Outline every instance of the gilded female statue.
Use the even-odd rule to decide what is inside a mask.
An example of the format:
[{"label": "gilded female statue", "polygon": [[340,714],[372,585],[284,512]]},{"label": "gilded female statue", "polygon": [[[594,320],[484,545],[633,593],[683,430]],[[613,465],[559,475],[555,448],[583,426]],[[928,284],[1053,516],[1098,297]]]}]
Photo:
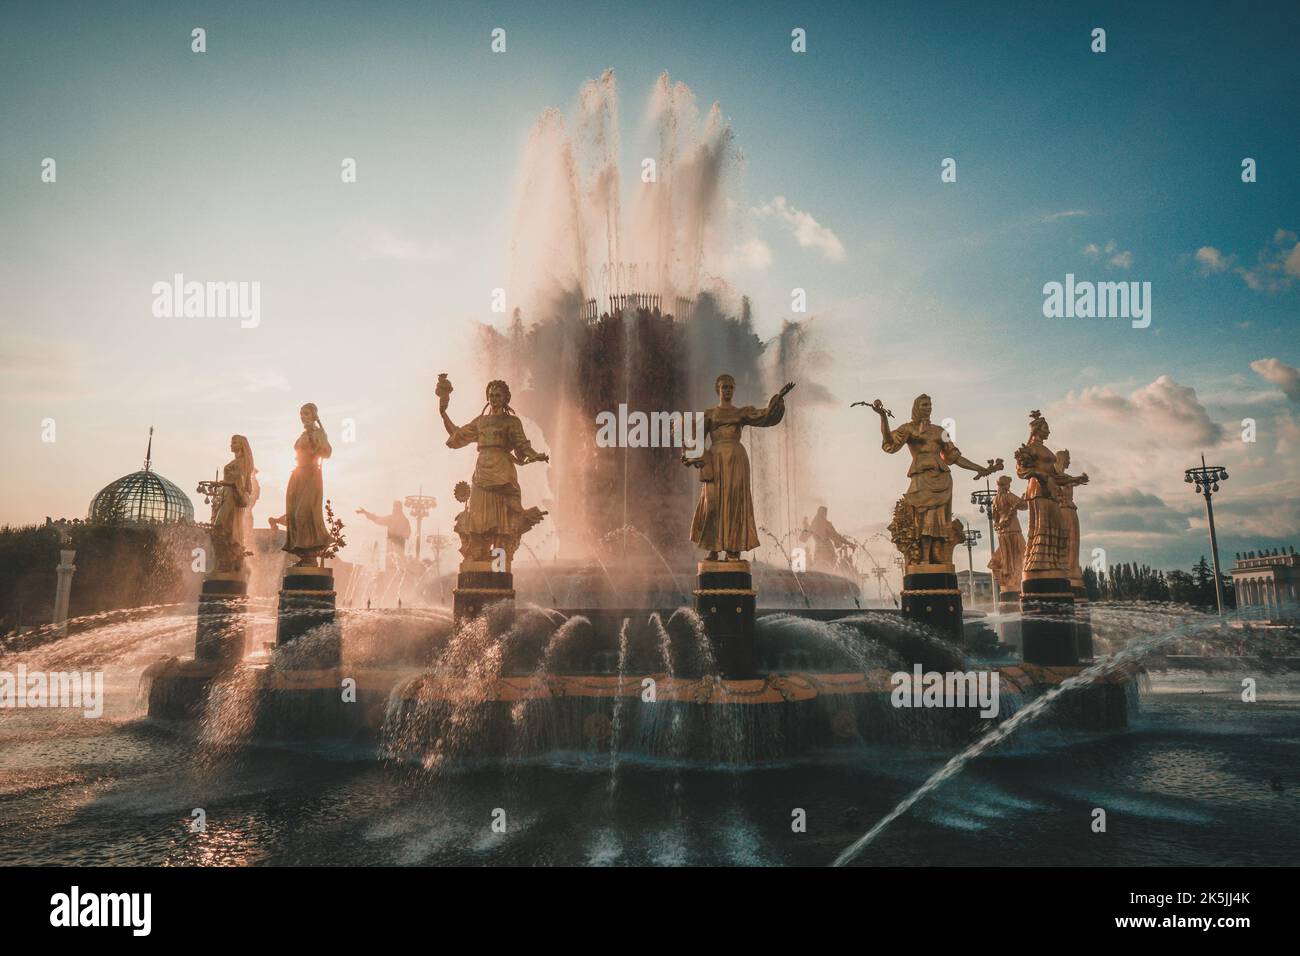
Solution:
[{"label": "gilded female statue", "polygon": [[224,466],[222,480],[211,483],[221,491],[212,521],[211,532],[216,555],[217,570],[221,572],[238,573],[243,571],[246,551],[249,512],[254,500],[254,460],[248,440],[242,434],[231,437],[230,448],[235,457]]},{"label": "gilded female statue", "polygon": [[1068,576],[1071,581],[1082,581],[1082,573],[1079,560],[1080,544],[1080,529],[1077,506],[1074,501],[1074,490],[1075,486],[1089,483],[1089,478],[1085,471],[1075,478],[1066,472],[1070,465],[1070,451],[1063,449],[1056,453],[1056,480],[1058,503],[1062,511],[1069,537],[1067,545],[1067,568]]},{"label": "gilded female statue", "polygon": [[1069,530],[1058,500],[1058,473],[1055,455],[1044,443],[1051,433],[1048,424],[1037,409],[1031,412],[1030,436],[1026,444],[1020,446],[1015,455],[1017,476],[1029,480],[1025,497],[1029,504],[1029,525],[1023,573],[1025,578],[1064,577],[1068,572]]},{"label": "gilded female statue", "polygon": [[697,458],[682,458],[686,464],[700,469],[701,489],[690,532],[691,540],[708,553],[707,560],[714,561],[724,552],[727,560],[739,560],[740,552],[756,549],[760,544],[754,514],[749,460],[741,441],[743,427],[769,427],[780,423],[785,414],[784,397],[795,385],[789,382],[761,409],[751,406],[737,407],[732,404],[736,381],[730,374],[722,374],[714,381],[720,404],[704,412],[705,451]]},{"label": "gilded female statue", "polygon": [[1026,545],[1024,536],[1017,513],[1028,509],[1028,501],[1010,491],[1012,479],[1008,474],[998,478],[998,490],[992,502],[992,510],[998,548],[988,564],[1003,591],[1019,591]]},{"label": "gilded female statue", "polygon": [[272,527],[286,526],[286,539],[283,550],[299,556],[298,567],[316,566],[319,555],[333,543],[324,522],[321,462],[331,456],[332,449],[314,403],[307,403],[300,408],[300,417],[304,430],[294,444],[296,465],[290,477],[286,491],[286,512],[282,517],[270,519]]},{"label": "gilded female statue", "polygon": [[944,429],[931,423],[932,402],[928,395],[922,394],[914,400],[910,421],[891,431],[888,424],[889,412],[877,398],[870,407],[879,413],[883,451],[892,454],[907,446],[912,459],[908,472],[910,485],[902,500],[913,510],[919,544],[918,564],[947,564],[952,533],[952,480],[950,467],[954,465],[975,473],[975,480],[1002,469],[1002,460],[990,461],[985,468],[963,457]]},{"label": "gilded female statue", "polygon": [[451,387],[445,376],[440,378],[438,391],[440,415],[448,435],[447,446],[455,450],[476,442],[478,454],[467,508],[457,516],[454,528],[462,542],[461,553],[466,560],[491,561],[495,549],[504,550],[509,568],[523,534],[541,521],[545,513],[535,507],[524,509],[515,465],[549,461],[549,456],[534,450],[525,435],[521,420],[510,405],[511,392],[506,382],[497,379],[488,384],[485,394],[486,402],[479,416],[463,426],[456,425],[447,415]]}]

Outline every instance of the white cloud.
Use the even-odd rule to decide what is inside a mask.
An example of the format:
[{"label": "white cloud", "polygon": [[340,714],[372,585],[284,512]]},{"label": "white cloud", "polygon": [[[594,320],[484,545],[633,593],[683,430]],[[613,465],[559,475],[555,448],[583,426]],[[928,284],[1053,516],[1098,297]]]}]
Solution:
[{"label": "white cloud", "polygon": [[1165,440],[1182,447],[1213,446],[1222,439],[1222,428],[1210,416],[1198,399],[1194,388],[1181,386],[1168,375],[1162,375],[1149,384],[1132,392],[1126,397],[1104,386],[1087,388],[1080,392],[1067,395],[1066,402],[1088,412],[1094,412],[1118,424],[1123,424],[1136,433],[1159,435]]},{"label": "white cloud", "polygon": [[1267,381],[1278,386],[1291,401],[1300,403],[1300,369],[1288,365],[1275,358],[1266,358],[1251,362],[1251,368]]},{"label": "white cloud", "polygon": [[[1234,271],[1248,287],[1254,290],[1274,294],[1290,290],[1300,278],[1300,242],[1295,232],[1279,227],[1269,243],[1257,253],[1255,264],[1249,267],[1236,265]],[[1234,265],[1237,259],[1236,254],[1224,255],[1214,246],[1203,246],[1193,255],[1201,275],[1223,272]]]},{"label": "white cloud", "polygon": [[745,269],[756,271],[765,269],[772,264],[773,258],[772,250],[764,241],[758,238],[754,238],[746,242],[735,246],[725,258],[725,264],[728,270]]},{"label": "white cloud", "polygon": [[1201,274],[1205,275],[1213,273],[1220,273],[1227,270],[1236,256],[1230,256],[1226,257],[1216,248],[1212,246],[1202,246],[1196,252],[1194,257],[1200,268]]},{"label": "white cloud", "polygon": [[1082,250],[1082,254],[1091,258],[1099,259],[1105,257],[1108,266],[1127,270],[1131,268],[1133,263],[1133,255],[1131,251],[1119,249],[1116,241],[1112,239],[1106,242],[1105,246],[1099,246],[1095,243],[1089,243]]},{"label": "white cloud", "polygon": [[1176,535],[1184,533],[1189,527],[1187,516],[1171,507],[1159,496],[1134,487],[1125,487],[1092,495],[1087,502],[1087,519],[1090,533],[1105,532],[1123,535]]},{"label": "white cloud", "polygon": [[366,247],[361,256],[363,260],[389,259],[403,261],[447,261],[451,256],[451,248],[444,243],[437,241],[423,243],[401,238],[386,230],[378,230],[370,236]]},{"label": "white cloud", "polygon": [[817,249],[828,259],[841,262],[845,257],[845,249],[842,243],[832,230],[818,223],[812,215],[789,204],[783,196],[777,196],[770,201],[751,210],[757,215],[764,217],[775,217],[786,224],[791,230],[800,247]]},{"label": "white cloud", "polygon": [[1045,215],[1042,220],[1044,222],[1054,222],[1062,219],[1083,217],[1087,217],[1089,213],[1083,210],[1065,210]]}]

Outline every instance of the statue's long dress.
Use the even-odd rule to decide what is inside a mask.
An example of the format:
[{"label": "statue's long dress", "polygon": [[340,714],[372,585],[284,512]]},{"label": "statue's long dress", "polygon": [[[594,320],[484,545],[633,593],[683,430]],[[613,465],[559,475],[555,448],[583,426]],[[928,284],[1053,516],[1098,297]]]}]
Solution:
[{"label": "statue's long dress", "polygon": [[760,543],[754,515],[749,458],[740,440],[744,426],[767,427],[777,424],[783,419],[785,408],[782,397],[774,396],[766,408],[716,406],[705,412],[705,433],[711,445],[704,453],[705,463],[700,473],[701,489],[690,531],[691,540],[704,551],[741,552],[758,548]]},{"label": "statue's long dress", "polygon": [[1025,497],[1029,503],[1029,523],[1024,570],[1025,577],[1038,571],[1038,576],[1065,575],[1068,569],[1067,551],[1069,536],[1067,525],[1057,500],[1055,482],[1052,477],[1055,466],[1055,455],[1041,443],[1030,443],[1022,447],[1017,457],[1017,475],[1029,480]]},{"label": "statue's long dress", "polygon": [[522,459],[536,454],[525,435],[521,421],[515,414],[483,414],[454,431],[447,440],[447,446],[454,449],[477,443],[477,457],[468,507],[457,519],[456,528],[458,532],[504,539],[516,540],[542,519],[538,508],[524,509],[513,454]]},{"label": "statue's long dress", "polygon": [[1074,489],[1073,485],[1059,484],[1057,488],[1058,502],[1067,531],[1068,537],[1066,548],[1066,563],[1069,578],[1076,581],[1081,579],[1082,573],[1079,561],[1080,529],[1077,507],[1074,502]]},{"label": "statue's long dress", "polygon": [[245,480],[240,460],[234,459],[224,466],[222,479],[234,485],[221,488],[216,512],[213,517],[212,534],[214,541],[223,553],[220,557],[223,563],[237,565],[245,550],[248,512],[250,502],[245,490]]},{"label": "statue's long dress", "polygon": [[952,516],[951,507],[953,486],[949,464],[962,456],[959,449],[944,437],[944,429],[929,422],[908,421],[897,428],[882,443],[883,451],[892,454],[906,446],[913,457],[908,473],[911,482],[903,500],[917,512],[919,525],[918,533],[923,536],[945,539],[950,536]]},{"label": "statue's long dress", "polygon": [[317,553],[327,548],[332,543],[323,517],[323,483],[320,462],[332,454],[332,449],[322,430],[318,428],[304,430],[295,443],[296,466],[290,477],[286,491],[286,539],[283,550],[303,556]]},{"label": "statue's long dress", "polygon": [[1010,492],[996,494],[993,504],[995,529],[997,537],[997,549],[988,566],[994,570],[999,583],[1007,590],[1019,589],[1024,562],[1026,545],[1024,535],[1016,512],[1028,508],[1028,501]]}]

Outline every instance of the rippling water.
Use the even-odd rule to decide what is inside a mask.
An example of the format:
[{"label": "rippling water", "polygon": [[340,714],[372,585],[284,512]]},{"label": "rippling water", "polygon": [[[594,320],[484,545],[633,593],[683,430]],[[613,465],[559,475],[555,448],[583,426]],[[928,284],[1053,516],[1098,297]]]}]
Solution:
[{"label": "rippling water", "polygon": [[[368,752],[247,748],[215,767],[195,760],[195,739],[156,726],[127,707],[96,721],[57,711],[5,711],[0,717],[0,864],[56,863],[182,865],[308,864],[825,865],[934,771],[953,752],[861,747],[815,753],[796,763],[743,770],[640,761],[620,754],[612,789],[608,753],[559,755],[502,769],[465,769],[432,777],[413,768],[380,764]],[[858,864],[1295,865],[1300,845],[1300,675],[1259,675],[1259,702],[1240,701],[1240,674],[1157,673],[1132,726],[1125,732],[1089,736],[1029,728],[915,806],[865,851]],[[1107,833],[1090,830],[1095,806],[1107,810]],[[206,831],[189,832],[193,809],[206,811]],[[807,832],[792,832],[794,810],[806,811]]]}]

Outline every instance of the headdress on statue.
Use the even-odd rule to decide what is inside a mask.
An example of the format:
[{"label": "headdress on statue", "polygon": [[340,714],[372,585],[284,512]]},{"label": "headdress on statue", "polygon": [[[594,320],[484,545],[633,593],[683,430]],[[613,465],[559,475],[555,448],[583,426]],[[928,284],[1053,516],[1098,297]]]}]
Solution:
[{"label": "headdress on statue", "polygon": [[928,394],[922,393],[915,398],[912,407],[911,417],[913,421],[918,421],[922,419],[920,408],[922,402],[932,402],[931,398]]},{"label": "headdress on statue", "polygon": [[517,414],[510,405],[511,397],[511,391],[507,383],[503,380],[492,380],[487,385],[485,389],[485,399],[487,400],[481,414],[490,408],[490,393],[494,387],[498,387],[505,392],[505,404],[504,409],[507,414],[517,417]]},{"label": "headdress on statue", "polygon": [[236,454],[242,457],[244,465],[242,473],[242,491],[246,494],[251,492],[256,471],[250,444],[245,436],[236,434],[232,436],[232,442],[237,448]]}]

